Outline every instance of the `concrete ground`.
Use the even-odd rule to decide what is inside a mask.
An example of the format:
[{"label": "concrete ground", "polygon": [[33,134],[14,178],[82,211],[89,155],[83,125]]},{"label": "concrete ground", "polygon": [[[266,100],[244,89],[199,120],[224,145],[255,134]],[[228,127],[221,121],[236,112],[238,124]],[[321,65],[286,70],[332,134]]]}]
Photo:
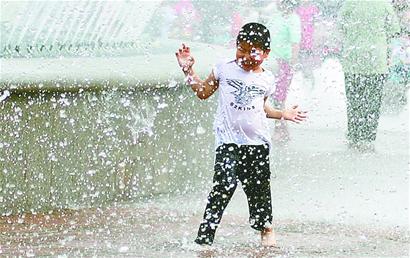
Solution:
[{"label": "concrete ground", "polygon": [[233,206],[243,203],[238,190],[237,197],[226,212],[213,247],[202,247],[192,243],[201,217],[200,202],[188,197],[161,198],[129,205],[124,204],[114,207],[61,212],[31,216],[2,218],[0,222],[1,235],[0,246],[0,256],[9,257],[23,256],[87,257],[95,256],[101,257],[254,257],[408,257],[409,233],[401,227],[361,225],[357,224],[322,222],[309,220],[287,219],[275,219],[275,224],[279,248],[264,248],[259,246],[259,235],[248,226],[245,212],[239,212],[239,208],[246,210],[246,208]]}]

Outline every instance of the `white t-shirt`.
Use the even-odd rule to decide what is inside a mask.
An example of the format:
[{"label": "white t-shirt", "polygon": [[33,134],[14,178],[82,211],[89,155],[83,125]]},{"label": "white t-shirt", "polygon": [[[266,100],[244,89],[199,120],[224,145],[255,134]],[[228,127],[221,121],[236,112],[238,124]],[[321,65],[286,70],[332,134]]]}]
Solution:
[{"label": "white t-shirt", "polygon": [[237,65],[234,60],[221,62],[216,65],[213,70],[214,76],[219,82],[218,106],[214,125],[214,129],[216,137],[216,147],[228,143],[234,143],[240,145],[253,145],[270,144],[270,134],[269,130],[268,119],[264,110],[264,98],[272,95],[275,90],[274,75],[269,71],[265,70],[260,73],[247,72]]}]

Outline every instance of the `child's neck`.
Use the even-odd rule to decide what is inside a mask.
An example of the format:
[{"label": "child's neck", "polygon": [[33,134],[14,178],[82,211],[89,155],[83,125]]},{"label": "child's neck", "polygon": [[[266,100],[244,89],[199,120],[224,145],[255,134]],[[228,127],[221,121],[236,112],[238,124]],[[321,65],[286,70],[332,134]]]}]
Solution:
[{"label": "child's neck", "polygon": [[256,68],[251,70],[247,70],[241,67],[241,69],[245,71],[246,72],[256,73],[260,73],[264,72],[264,69],[260,66],[259,66]]},{"label": "child's neck", "polygon": [[258,67],[253,70],[248,71],[250,72],[256,73],[260,73],[264,72],[263,68],[259,66],[260,67]]}]

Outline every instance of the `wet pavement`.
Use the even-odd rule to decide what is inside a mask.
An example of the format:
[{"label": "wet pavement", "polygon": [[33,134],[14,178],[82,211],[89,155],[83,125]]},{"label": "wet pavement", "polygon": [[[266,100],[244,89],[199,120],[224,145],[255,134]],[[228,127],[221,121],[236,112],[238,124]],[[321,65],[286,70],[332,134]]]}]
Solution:
[{"label": "wet pavement", "polygon": [[[213,247],[202,247],[192,243],[200,218],[200,211],[188,207],[177,209],[178,203],[185,202],[186,198],[174,198],[164,197],[156,200],[142,201],[137,204],[122,204],[115,207],[56,212],[49,214],[26,215],[25,217],[9,217],[0,219],[1,236],[0,245],[0,256],[17,256],[32,257],[45,256],[68,257],[89,257],[93,256],[106,257],[266,257],[365,257],[406,257],[408,253],[409,233],[397,227],[384,227],[376,228],[363,225],[330,224],[311,221],[287,220],[275,220],[279,248],[264,248],[259,246],[259,235],[247,225],[246,216],[227,210]],[[197,201],[193,206],[199,206]]]},{"label": "wet pavement", "polygon": [[[165,195],[143,200],[116,204],[109,207],[55,212],[48,214],[27,215],[0,218],[0,256],[6,256],[107,257],[408,257],[410,238],[408,222],[408,178],[407,133],[381,131],[375,153],[360,153],[349,150],[343,142],[343,134],[334,130],[310,131],[294,128],[290,130],[293,139],[285,146],[274,148],[272,186],[274,222],[279,248],[260,248],[258,233],[249,227],[246,199],[242,189],[238,188],[224,215],[213,246],[204,248],[193,243],[205,204],[207,192],[211,185],[211,170],[208,180],[198,187],[197,191],[179,195]],[[319,140],[323,143],[318,146],[312,143]],[[305,134],[313,136],[308,138]]]}]

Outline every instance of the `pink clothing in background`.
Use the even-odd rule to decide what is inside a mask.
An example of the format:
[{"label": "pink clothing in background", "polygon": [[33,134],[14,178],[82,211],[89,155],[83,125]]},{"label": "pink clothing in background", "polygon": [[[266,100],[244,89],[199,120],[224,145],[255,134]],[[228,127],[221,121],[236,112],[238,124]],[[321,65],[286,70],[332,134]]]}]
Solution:
[{"label": "pink clothing in background", "polygon": [[313,20],[315,15],[319,14],[319,8],[314,5],[309,5],[307,6],[301,6],[297,8],[296,13],[299,15],[301,22],[302,29],[301,30],[302,33],[301,38],[300,48],[303,50],[312,50],[313,48],[313,42],[314,24]]},{"label": "pink clothing in background", "polygon": [[232,14],[231,25],[231,32],[230,30],[231,36],[233,36],[235,39],[238,34],[243,24],[243,20],[241,14],[239,12],[235,12]]},{"label": "pink clothing in background", "polygon": [[182,31],[186,34],[192,36],[193,32],[193,28],[192,24],[199,21],[201,19],[200,18],[191,0],[179,0],[173,7],[175,15],[181,19],[182,25],[181,23]]},{"label": "pink clothing in background", "polygon": [[186,12],[190,12],[194,13],[195,11],[194,7],[191,1],[192,0],[181,0],[177,2],[173,7],[177,15],[183,15],[185,11]]},{"label": "pink clothing in background", "polygon": [[292,80],[293,76],[293,72],[289,62],[282,59],[278,59],[278,66],[279,70],[277,75],[276,76],[276,89],[274,95],[274,99],[278,100],[279,101],[285,101],[287,97],[288,90]]}]

